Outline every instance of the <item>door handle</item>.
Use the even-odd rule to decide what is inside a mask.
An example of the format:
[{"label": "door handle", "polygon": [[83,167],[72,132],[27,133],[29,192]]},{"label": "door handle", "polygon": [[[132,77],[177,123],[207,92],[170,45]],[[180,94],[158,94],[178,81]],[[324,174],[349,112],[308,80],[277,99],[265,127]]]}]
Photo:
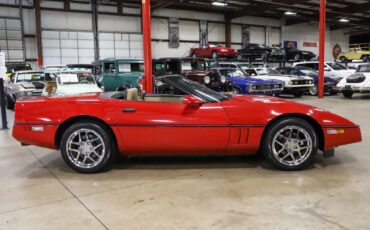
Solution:
[{"label": "door handle", "polygon": [[122,112],[127,113],[132,113],[136,112],[136,109],[134,108],[126,108],[122,109]]}]

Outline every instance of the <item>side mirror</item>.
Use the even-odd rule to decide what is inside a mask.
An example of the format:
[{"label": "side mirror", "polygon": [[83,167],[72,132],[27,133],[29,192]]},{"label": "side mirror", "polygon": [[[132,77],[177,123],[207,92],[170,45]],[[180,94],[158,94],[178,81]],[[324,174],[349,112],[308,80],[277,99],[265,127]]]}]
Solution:
[{"label": "side mirror", "polygon": [[204,101],[192,95],[186,95],[184,98],[183,102],[184,104],[189,106],[192,107],[197,107],[201,106],[204,102]]}]

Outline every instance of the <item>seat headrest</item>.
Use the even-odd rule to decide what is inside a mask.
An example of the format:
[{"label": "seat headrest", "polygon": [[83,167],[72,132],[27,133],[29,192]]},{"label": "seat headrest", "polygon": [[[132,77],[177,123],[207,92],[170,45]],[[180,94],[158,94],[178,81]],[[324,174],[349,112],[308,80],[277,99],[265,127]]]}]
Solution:
[{"label": "seat headrest", "polygon": [[127,92],[127,94],[126,99],[130,101],[138,101],[139,97],[138,99],[138,89],[136,88],[131,88],[126,90]]}]

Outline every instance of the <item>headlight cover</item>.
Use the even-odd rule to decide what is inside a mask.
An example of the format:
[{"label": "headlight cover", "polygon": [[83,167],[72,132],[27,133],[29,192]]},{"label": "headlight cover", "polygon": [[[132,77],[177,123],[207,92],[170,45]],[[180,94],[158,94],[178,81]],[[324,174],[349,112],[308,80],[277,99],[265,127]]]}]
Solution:
[{"label": "headlight cover", "polygon": [[222,83],[225,83],[226,82],[226,78],[223,74],[220,79]]},{"label": "headlight cover", "polygon": [[205,76],[204,79],[204,83],[206,84],[210,84],[211,80],[212,79],[208,76]]}]

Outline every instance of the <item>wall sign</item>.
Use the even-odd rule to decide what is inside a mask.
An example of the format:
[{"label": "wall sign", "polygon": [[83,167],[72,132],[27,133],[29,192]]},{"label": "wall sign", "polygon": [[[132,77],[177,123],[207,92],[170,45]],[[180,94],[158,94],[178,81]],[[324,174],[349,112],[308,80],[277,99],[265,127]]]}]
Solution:
[{"label": "wall sign", "polygon": [[203,47],[207,45],[208,41],[208,22],[203,20],[201,20],[200,23],[200,47]]},{"label": "wall sign", "polygon": [[298,42],[296,41],[284,41],[284,48],[298,48]]},{"label": "wall sign", "polygon": [[303,42],[303,47],[317,47],[317,42]]},{"label": "wall sign", "polygon": [[169,20],[169,48],[179,48],[179,20],[178,18],[170,17]]},{"label": "wall sign", "polygon": [[339,53],[343,52],[342,51],[341,46],[339,44],[335,44],[337,45],[334,45],[332,52],[333,57],[336,59],[338,57]]},{"label": "wall sign", "polygon": [[242,27],[242,46],[245,47],[249,44],[250,44],[250,26],[248,25],[243,24]]}]

